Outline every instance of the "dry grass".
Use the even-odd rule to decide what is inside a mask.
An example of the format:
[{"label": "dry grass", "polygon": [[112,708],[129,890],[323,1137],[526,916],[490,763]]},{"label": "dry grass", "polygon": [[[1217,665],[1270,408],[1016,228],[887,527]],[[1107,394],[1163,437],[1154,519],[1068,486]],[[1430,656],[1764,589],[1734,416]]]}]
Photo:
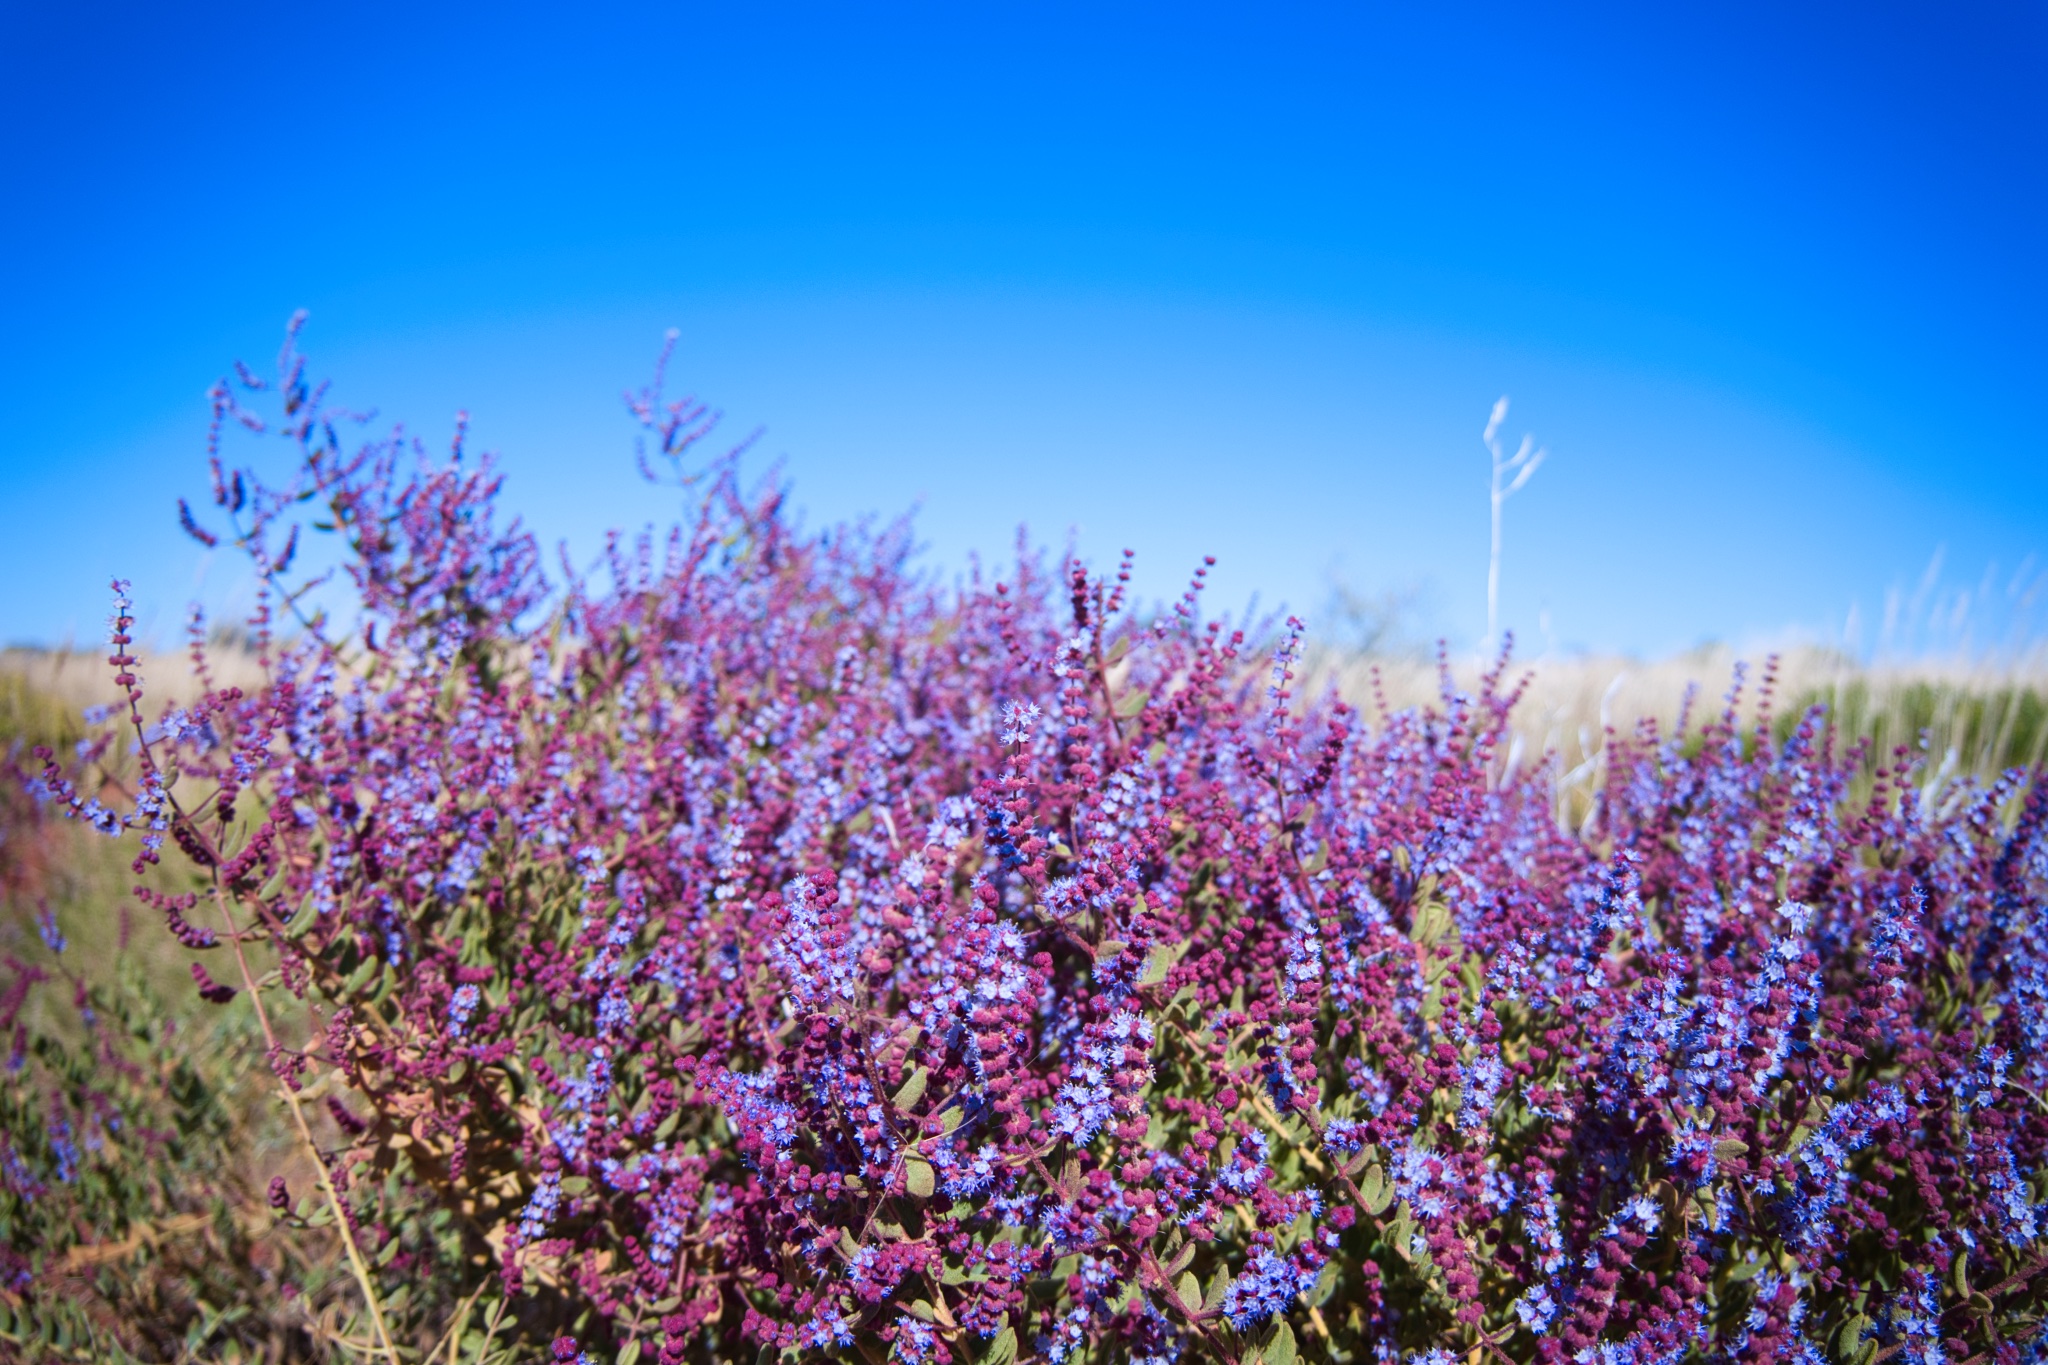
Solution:
[{"label": "dry grass", "polygon": [[[70,728],[77,729],[77,716],[87,706],[112,704],[120,699],[104,649],[43,649],[16,646],[0,649],[0,736],[34,732],[56,720],[52,707],[70,711]],[[144,651],[138,670],[150,699],[149,714],[167,697],[190,701],[202,690],[184,653]],[[213,647],[208,658],[216,686],[253,686],[262,680],[255,656],[228,644]]]},{"label": "dry grass", "polygon": [[[1986,777],[2013,766],[2039,769],[2048,757],[2048,668],[2038,656],[2015,663],[1927,660],[1864,666],[1835,651],[1802,646],[1778,655],[1772,710],[1781,737],[1811,703],[1827,703],[1845,736],[1870,740],[1871,761],[1886,761],[1899,745],[1923,751],[1922,782],[1933,788],[1962,776]],[[1511,667],[1508,680],[1529,679],[1514,720],[1515,737],[1506,763],[1520,768],[1557,755],[1559,819],[1582,820],[1600,776],[1608,733],[1629,733],[1641,720],[1652,719],[1668,734],[1692,690],[1691,727],[1722,711],[1738,662],[1747,659],[1748,675],[1737,708],[1744,727],[1754,726],[1765,659],[1715,647],[1647,662],[1621,657],[1543,658]],[[1391,711],[1439,701],[1441,684],[1436,662],[1412,655],[1331,654],[1312,661],[1316,683],[1334,679],[1341,693],[1370,717],[1383,701]],[[1477,659],[1453,659],[1450,670],[1459,689],[1474,690],[1486,665]]]},{"label": "dry grass", "polygon": [[[138,879],[130,865],[139,847],[133,833],[114,841],[47,810],[37,811],[19,778],[41,770],[32,749],[43,744],[64,753],[96,730],[85,723],[86,708],[113,704],[121,698],[103,650],[90,652],[8,648],[0,652],[0,789],[0,953],[35,962],[44,956],[33,916],[46,907],[54,912],[72,946],[73,959],[103,968],[129,957],[148,982],[174,1003],[179,1020],[196,1020],[204,1014],[189,977],[189,956],[155,925],[130,894]],[[148,653],[137,667],[146,688],[145,714],[153,720],[167,700],[192,701],[202,691],[184,654]],[[215,666],[215,686],[253,686],[260,678],[253,656],[224,647]],[[165,892],[189,890],[190,872],[173,857],[141,878]],[[118,740],[107,752],[105,763],[117,779],[134,777],[129,743]],[[107,792],[108,803],[124,807],[126,802]]]}]

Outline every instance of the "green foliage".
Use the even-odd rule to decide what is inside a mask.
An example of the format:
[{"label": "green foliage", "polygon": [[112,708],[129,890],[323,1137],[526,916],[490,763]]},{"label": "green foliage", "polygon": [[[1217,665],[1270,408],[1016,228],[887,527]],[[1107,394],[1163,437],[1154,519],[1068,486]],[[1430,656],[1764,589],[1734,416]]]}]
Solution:
[{"label": "green foliage", "polygon": [[256,1172],[277,1161],[283,1138],[248,1059],[262,1054],[244,1009],[221,1011],[210,1027],[185,1026],[132,961],[113,964],[110,981],[87,982],[56,974],[38,984],[47,1004],[56,987],[77,1006],[69,1030],[39,1025],[0,1088],[0,1153],[11,1177],[0,1185],[1,1339],[27,1359],[92,1361],[251,1360],[318,1358],[319,1316],[340,1290],[325,1241],[276,1237],[273,1216],[251,1187]]},{"label": "green foliage", "polygon": [[1949,777],[1964,775],[1990,777],[2011,767],[2038,766],[2048,755],[2048,694],[2038,687],[2011,682],[1979,687],[1929,679],[1877,682],[1859,676],[1839,685],[1806,690],[1776,721],[1775,732],[1781,742],[1788,737],[1806,708],[1825,703],[1842,733],[1869,738],[1871,763],[1886,764],[1895,745],[1917,749],[1924,742],[1931,756],[1930,768]]}]

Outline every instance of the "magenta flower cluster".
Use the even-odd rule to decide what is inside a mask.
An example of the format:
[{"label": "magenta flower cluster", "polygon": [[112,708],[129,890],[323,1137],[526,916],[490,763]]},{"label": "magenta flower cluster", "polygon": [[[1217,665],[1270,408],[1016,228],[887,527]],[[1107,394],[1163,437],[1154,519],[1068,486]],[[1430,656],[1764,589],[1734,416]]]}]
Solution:
[{"label": "magenta flower cluster", "polygon": [[[584,1322],[558,1358],[1161,1361],[1562,1361],[2038,1359],[2048,1192],[2048,784],[2039,773],[1931,786],[1914,753],[1868,756],[1816,710],[1777,730],[1729,704],[1703,724],[1613,736],[1592,815],[1562,823],[1553,765],[1511,755],[1506,665],[1430,710],[1394,712],[1301,695],[1301,622],[1256,634],[1202,619],[1204,569],[1168,609],[1135,611],[1126,562],[1106,575],[1026,557],[999,580],[951,586],[914,570],[906,527],[797,530],[777,488],[745,489],[730,458],[701,459],[702,409],[640,393],[645,467],[687,490],[677,528],[615,540],[602,572],[545,586],[533,540],[497,519],[489,464],[375,439],[354,450],[291,350],[274,389],[298,466],[279,484],[215,466],[215,506],[187,523],[252,555],[265,590],[252,630],[268,682],[147,717],[132,703],[144,785],[116,815],[52,760],[45,789],[90,821],[164,836],[202,876],[197,899],[152,895],[213,992],[232,944],[274,954],[281,989],[318,1006],[296,1069],[339,1074],[349,1096],[333,1169],[390,1172],[421,1207],[453,1210],[491,1293]],[[347,630],[289,578],[300,543],[335,556],[363,616]],[[365,1237],[396,1236],[374,1180],[342,1181]],[[217,426],[259,424],[223,385]]]}]

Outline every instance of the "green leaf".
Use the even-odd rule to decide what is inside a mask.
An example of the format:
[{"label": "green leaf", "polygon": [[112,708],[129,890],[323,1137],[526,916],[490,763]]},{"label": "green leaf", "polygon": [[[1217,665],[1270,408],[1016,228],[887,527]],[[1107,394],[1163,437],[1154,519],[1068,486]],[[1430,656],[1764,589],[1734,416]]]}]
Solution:
[{"label": "green leaf", "polygon": [[921,1156],[908,1156],[905,1161],[905,1184],[907,1192],[914,1198],[923,1199],[931,1197],[935,1188],[935,1174],[932,1165]]},{"label": "green leaf", "polygon": [[1014,1328],[1006,1324],[994,1339],[988,1350],[982,1358],[981,1365],[1012,1365],[1017,1358],[1018,1346],[1018,1338]]},{"label": "green leaf", "polygon": [[1171,970],[1184,956],[1191,945],[1189,941],[1184,941],[1154,945],[1139,976],[1139,985],[1153,985],[1162,982]]},{"label": "green leaf", "polygon": [[1191,1313],[1199,1313],[1203,1305],[1203,1292],[1197,1277],[1190,1271],[1180,1277],[1177,1286],[1178,1297],[1185,1308]]},{"label": "green leaf", "polygon": [[1297,1357],[1297,1343],[1290,1326],[1284,1318],[1276,1319],[1276,1326],[1271,1340],[1263,1349],[1263,1358],[1267,1365],[1295,1365]]},{"label": "green leaf", "polygon": [[1130,636],[1124,636],[1114,642],[1103,657],[1103,663],[1105,667],[1113,666],[1120,661],[1129,653],[1131,646],[1131,640]]},{"label": "green leaf", "polygon": [[1715,1142],[1713,1151],[1717,1159],[1725,1161],[1737,1160],[1746,1155],[1749,1149],[1746,1143],[1737,1139],[1725,1139]]},{"label": "green leaf", "polygon": [[1439,902],[1432,900],[1423,903],[1415,910],[1411,925],[1411,940],[1423,948],[1430,948],[1442,939],[1451,926],[1449,911]]},{"label": "green leaf", "polygon": [[1413,1228],[1412,1217],[1407,1203],[1403,1200],[1398,1206],[1393,1218],[1386,1228],[1386,1237],[1392,1248],[1403,1260],[1413,1260],[1413,1254],[1410,1244]]},{"label": "green leaf", "polygon": [[343,993],[351,996],[359,993],[381,971],[383,964],[376,957],[366,957],[344,983]]},{"label": "green leaf", "polygon": [[1232,1278],[1227,1267],[1219,1267],[1210,1281],[1203,1299],[1203,1311],[1213,1311],[1219,1307],[1232,1282]]},{"label": "green leaf", "polygon": [[1117,701],[1114,710],[1117,718],[1126,719],[1135,717],[1143,711],[1149,701],[1150,693],[1144,689],[1132,689]]},{"label": "green leaf", "polygon": [[912,1109],[925,1094],[929,1078],[929,1068],[920,1064],[910,1075],[893,1097],[893,1102],[897,1108],[906,1112]]},{"label": "green leaf", "polygon": [[628,1342],[615,1358],[615,1365],[636,1365],[642,1353],[642,1341],[637,1338]]},{"label": "green leaf", "polygon": [[1311,1305],[1318,1307],[1328,1302],[1341,1279],[1339,1262],[1329,1261],[1324,1264],[1308,1296]]},{"label": "green leaf", "polygon": [[1360,1185],[1360,1191],[1365,1197],[1367,1208],[1375,1217],[1384,1213],[1393,1200],[1394,1192],[1386,1180],[1384,1170],[1376,1163],[1369,1166]]}]

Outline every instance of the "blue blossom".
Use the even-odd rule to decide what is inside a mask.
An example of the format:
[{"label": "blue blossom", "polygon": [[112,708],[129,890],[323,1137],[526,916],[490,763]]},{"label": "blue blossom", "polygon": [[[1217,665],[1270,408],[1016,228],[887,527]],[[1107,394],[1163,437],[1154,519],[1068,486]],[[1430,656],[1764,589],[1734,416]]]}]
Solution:
[{"label": "blue blossom", "polygon": [[1799,1185],[1776,1206],[1794,1245],[1811,1246],[1832,1234],[1832,1212],[1847,1201],[1849,1177],[1846,1167],[1849,1156],[1869,1142],[1874,1127],[1895,1115],[1902,1106],[1889,1086],[1874,1089],[1873,1100],[1838,1104],[1798,1150],[1797,1158],[1805,1173]]},{"label": "blue blossom", "polygon": [[152,769],[146,776],[136,797],[136,820],[145,828],[140,840],[147,853],[154,854],[161,849],[165,831],[169,829],[171,807],[161,771]]},{"label": "blue blossom", "polygon": [[1055,1097],[1050,1125],[1053,1132],[1067,1136],[1077,1144],[1085,1144],[1115,1118],[1118,1097],[1136,1092],[1150,1077],[1149,1063],[1131,1064],[1129,1052],[1148,1053],[1155,1037],[1151,1022],[1131,1012],[1120,1011],[1106,1022],[1090,1027],[1079,1050],[1080,1055]]},{"label": "blue blossom", "polygon": [[1505,1084],[1506,1070],[1498,1055],[1481,1055],[1462,1068],[1462,1099],[1457,1121],[1460,1129],[1469,1132],[1481,1130],[1489,1124],[1500,1091]]},{"label": "blue blossom", "polygon": [[728,1125],[736,1135],[753,1135],[767,1142],[777,1151],[786,1151],[793,1146],[799,1134],[795,1111],[791,1105],[776,1096],[776,1078],[768,1074],[747,1074],[721,1069],[704,1077],[702,1082],[720,1106]]},{"label": "blue blossom", "polygon": [[1955,1083],[1955,1091],[1965,1109],[1983,1107],[1995,1101],[1998,1092],[2006,1083],[2012,1055],[2003,1048],[1988,1045],[1979,1048],[1974,1057],[1974,1067],[1960,1074]]},{"label": "blue blossom", "polygon": [[1226,1289],[1221,1302],[1221,1309],[1234,1328],[1241,1332],[1277,1314],[1283,1313],[1294,1299],[1314,1287],[1316,1272],[1302,1267],[1268,1249],[1259,1251]]},{"label": "blue blossom", "polygon": [[623,1036],[631,1030],[635,1017],[635,1012],[630,998],[622,985],[614,981],[599,1002],[596,1020],[599,1033],[607,1037]]},{"label": "blue blossom", "polygon": [[1347,1153],[1354,1153],[1360,1150],[1364,1144],[1362,1125],[1354,1120],[1340,1118],[1330,1120],[1325,1124],[1322,1136],[1322,1143],[1329,1150]]},{"label": "blue blossom", "polygon": [[818,896],[809,877],[793,879],[784,892],[785,915],[780,930],[769,945],[769,958],[782,973],[793,1002],[804,1011],[823,1012],[833,1003],[853,1000],[860,976],[857,960],[830,899]]},{"label": "blue blossom", "polygon": [[558,1212],[561,1195],[561,1177],[558,1171],[544,1171],[531,1198],[522,1213],[519,1230],[522,1241],[531,1242],[543,1236]]},{"label": "blue blossom", "polygon": [[594,845],[585,845],[577,850],[575,856],[578,873],[587,892],[593,892],[605,882],[606,874],[604,851]]},{"label": "blue blossom", "polygon": [[2039,1206],[2031,1202],[2029,1183],[2018,1171],[2010,1147],[2001,1145],[1984,1173],[1985,1184],[1994,1196],[1993,1213],[2007,1239],[2015,1245],[2031,1244],[2039,1235]]},{"label": "blue blossom", "polygon": [[487,853],[487,844],[480,834],[472,833],[456,850],[445,865],[435,884],[436,889],[444,899],[452,902],[462,897],[476,878]]},{"label": "blue blossom", "polygon": [[0,1135],[0,1181],[19,1198],[26,1202],[33,1202],[44,1190],[42,1183],[35,1178],[14,1148],[4,1135]]},{"label": "blue blossom", "polygon": [[895,1352],[898,1357],[915,1365],[922,1365],[933,1357],[937,1339],[934,1327],[906,1313],[899,1315],[896,1324],[897,1330]]},{"label": "blue blossom", "polygon": [[52,1116],[49,1132],[51,1147],[56,1160],[56,1177],[60,1183],[71,1184],[77,1181],[80,1157],[70,1122],[66,1116],[60,1113]]},{"label": "blue blossom", "polygon": [[591,1123],[604,1112],[611,1084],[611,1068],[606,1048],[599,1046],[593,1049],[584,1077],[567,1083],[561,1112],[564,1123],[554,1136],[566,1159],[573,1161],[581,1157]]},{"label": "blue blossom", "polygon": [[1521,1201],[1526,1211],[1523,1220],[1526,1234],[1539,1253],[1539,1264],[1546,1275],[1555,1275],[1566,1266],[1567,1256],[1553,1189],[1551,1172],[1547,1168],[1537,1167],[1529,1178],[1529,1188]]},{"label": "blue blossom", "polygon": [[1041,716],[1040,708],[1033,703],[1012,701],[1004,705],[1001,712],[1004,728],[999,739],[1006,746],[1018,746],[1028,743],[1032,736],[1034,726]]},{"label": "blue blossom", "polygon": [[827,1303],[817,1308],[812,1319],[805,1325],[800,1334],[801,1343],[812,1351],[823,1351],[835,1346],[846,1347],[853,1343],[856,1318]]},{"label": "blue blossom", "polygon": [[1040,1338],[1039,1348],[1051,1365],[1063,1365],[1085,1342],[1087,1325],[1091,1315],[1086,1307],[1071,1310],[1056,1321],[1050,1335]]},{"label": "blue blossom", "polygon": [[1237,1144],[1224,1168],[1217,1176],[1217,1182],[1232,1193],[1242,1197],[1252,1195],[1264,1182],[1268,1174],[1266,1165],[1269,1155],[1269,1141],[1262,1131],[1255,1130]]},{"label": "blue blossom", "polygon": [[1533,1331],[1540,1334],[1546,1331],[1558,1312],[1558,1306],[1546,1285],[1538,1284],[1528,1289],[1514,1302],[1513,1307],[1518,1318]]},{"label": "blue blossom", "polygon": [[481,992],[476,984],[463,984],[453,994],[449,1003],[448,1017],[451,1036],[459,1039],[463,1037],[470,1020],[481,999]]},{"label": "blue blossom", "polygon": [[106,806],[95,797],[83,803],[78,815],[100,833],[112,838],[118,838],[123,828],[123,822],[118,813]]},{"label": "blue blossom", "polygon": [[939,1148],[933,1153],[935,1163],[945,1176],[944,1187],[946,1193],[957,1200],[984,1194],[993,1182],[1001,1156],[1000,1149],[991,1143],[984,1143],[969,1157],[958,1156],[950,1147]]},{"label": "blue blossom", "polygon": [[1061,1085],[1052,1107],[1050,1126],[1053,1132],[1067,1137],[1077,1144],[1085,1144],[1113,1118],[1112,1095],[1106,1083],[1088,1079],[1084,1073],[1082,1079],[1070,1079]]}]

